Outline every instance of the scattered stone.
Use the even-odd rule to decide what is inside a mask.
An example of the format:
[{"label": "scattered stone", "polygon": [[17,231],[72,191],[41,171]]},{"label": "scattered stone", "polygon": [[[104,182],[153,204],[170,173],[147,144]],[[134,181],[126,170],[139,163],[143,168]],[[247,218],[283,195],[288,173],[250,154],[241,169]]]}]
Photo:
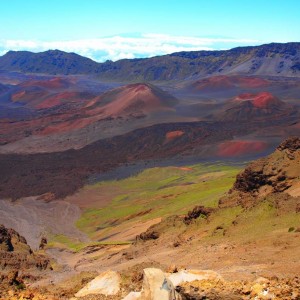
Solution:
[{"label": "scattered stone", "polygon": [[176,248],[180,246],[181,246],[181,241],[177,240],[176,239],[173,243],[173,247]]},{"label": "scattered stone", "polygon": [[141,240],[144,241],[151,240],[155,240],[159,238],[159,233],[157,231],[151,230],[150,228],[145,232],[142,233],[136,238]]},{"label": "scattered stone", "polygon": [[253,297],[258,295],[261,294],[264,288],[263,285],[259,284],[261,283],[257,283],[253,285],[251,289],[251,296]]},{"label": "scattered stone", "polygon": [[46,237],[42,237],[40,242],[39,249],[42,250],[44,249],[48,242]]}]

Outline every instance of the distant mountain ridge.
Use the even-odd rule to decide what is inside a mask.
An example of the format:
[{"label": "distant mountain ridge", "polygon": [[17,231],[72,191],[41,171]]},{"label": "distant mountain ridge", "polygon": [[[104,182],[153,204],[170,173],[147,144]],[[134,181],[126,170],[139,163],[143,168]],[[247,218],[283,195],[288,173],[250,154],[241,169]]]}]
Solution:
[{"label": "distant mountain ridge", "polygon": [[13,71],[18,71],[28,73],[42,73],[54,75],[59,74],[84,74],[93,73],[98,67],[98,63],[88,58],[79,55],[74,53],[69,53],[58,50],[48,50],[48,51],[37,53],[26,51],[10,51],[1,57],[0,58],[0,70]]},{"label": "distant mountain ridge", "polygon": [[283,76],[300,77],[300,43],[296,42],[294,43],[274,43],[258,46],[238,47],[230,50],[212,51],[198,51],[171,53],[173,54],[140,59],[123,59],[115,62],[109,61],[102,63],[98,63],[90,59],[74,53],[68,53],[58,50],[49,50],[44,52],[36,53],[25,51],[10,51],[0,58],[0,70],[13,71],[18,71],[28,73],[42,73],[54,75],[59,74],[85,74],[96,75],[104,79],[126,81],[159,81],[193,79],[202,78],[213,75],[234,74],[269,76]]}]

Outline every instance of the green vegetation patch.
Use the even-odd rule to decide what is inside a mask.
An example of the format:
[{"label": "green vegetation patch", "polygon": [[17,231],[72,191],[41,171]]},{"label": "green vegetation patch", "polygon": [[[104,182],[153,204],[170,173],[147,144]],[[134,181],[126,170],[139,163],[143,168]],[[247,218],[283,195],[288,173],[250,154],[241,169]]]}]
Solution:
[{"label": "green vegetation patch", "polygon": [[78,252],[84,248],[90,246],[98,246],[102,245],[106,246],[115,245],[124,245],[131,244],[131,242],[127,241],[109,241],[97,242],[85,243],[78,240],[78,239],[59,234],[60,235],[54,235],[49,238],[49,241],[47,245],[47,248],[60,248],[67,249],[71,250],[75,252]]},{"label": "green vegetation patch", "polygon": [[242,168],[238,166],[230,166],[222,163],[216,164],[200,164],[184,167],[158,167],[147,169],[137,175],[118,181],[106,181],[98,183],[92,186],[96,193],[100,193],[108,190],[119,191],[118,195],[114,197],[110,203],[101,209],[92,207],[85,210],[77,223],[78,228],[89,235],[93,240],[104,240],[107,238],[112,239],[112,232],[115,232],[117,227],[123,228],[135,222],[143,222],[157,218],[176,214],[180,215],[186,213],[197,205],[203,205],[209,207],[216,207],[220,197],[226,193],[232,185],[237,174]]}]

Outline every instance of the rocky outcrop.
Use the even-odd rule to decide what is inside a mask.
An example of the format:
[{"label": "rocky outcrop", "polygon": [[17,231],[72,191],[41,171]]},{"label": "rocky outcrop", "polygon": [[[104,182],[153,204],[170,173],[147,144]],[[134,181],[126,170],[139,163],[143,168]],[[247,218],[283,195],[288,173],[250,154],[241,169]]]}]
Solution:
[{"label": "rocky outcrop", "polygon": [[32,252],[30,248],[27,244],[27,243],[26,239],[22,236],[19,235],[15,230],[6,228],[4,225],[0,225],[0,250],[10,252],[12,252],[16,250],[21,247],[29,253],[31,253]]},{"label": "rocky outcrop", "polygon": [[294,153],[294,152],[299,150],[300,148],[300,138],[298,137],[291,137],[280,144],[277,149],[280,151],[285,151],[285,150],[290,153]]},{"label": "rocky outcrop", "polygon": [[219,201],[219,206],[222,207],[237,205],[247,206],[251,202],[252,204],[257,202],[257,200],[271,194],[280,193],[284,192],[293,196],[300,196],[293,190],[299,185],[300,179],[300,138],[296,137],[291,137],[280,144],[275,151],[270,156],[258,160],[250,164],[245,170],[238,174],[235,182],[233,188],[229,191],[229,195]]},{"label": "rocky outcrop", "polygon": [[45,255],[34,253],[27,243],[26,239],[13,229],[7,228],[3,225],[0,225],[0,299],[48,299],[47,297],[43,297],[39,292],[27,289],[27,284],[34,281],[45,273],[45,270],[51,270],[50,261]]},{"label": "rocky outcrop", "polygon": [[8,271],[10,270],[35,269],[44,270],[48,268],[50,263],[49,259],[42,255],[33,253],[33,252],[27,243],[26,239],[18,234],[15,230],[6,228],[4,225],[0,225],[0,269]]}]

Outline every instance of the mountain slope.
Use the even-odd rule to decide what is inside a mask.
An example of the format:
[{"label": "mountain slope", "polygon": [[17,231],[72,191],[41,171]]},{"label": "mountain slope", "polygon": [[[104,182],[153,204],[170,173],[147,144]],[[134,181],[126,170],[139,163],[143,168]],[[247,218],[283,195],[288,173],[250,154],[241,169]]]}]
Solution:
[{"label": "mountain slope", "polygon": [[187,79],[206,77],[215,74],[237,74],[260,75],[283,76],[300,76],[300,43],[287,43],[285,44],[273,43],[264,45],[251,47],[240,47],[229,50],[215,51],[204,51],[180,52],[167,55],[141,59],[125,59],[114,62],[110,61],[103,63],[97,63],[89,59],[73,53],[68,53],[57,50],[51,50],[39,53],[33,53],[25,51],[17,52],[11,51],[0,57],[0,70],[17,71],[32,73],[65,74],[98,74],[101,78],[128,81],[131,80],[141,80],[153,81]]},{"label": "mountain slope", "polygon": [[[159,223],[155,223],[144,232],[136,236],[135,242],[127,248],[112,256],[101,257],[93,263],[112,268],[117,265],[127,270],[129,264],[136,265],[145,261],[159,263],[176,271],[180,268],[213,270],[237,284],[235,280],[246,280],[245,287],[236,292],[233,297],[219,297],[218,292],[210,299],[254,299],[254,285],[249,287],[249,280],[255,280],[256,288],[261,284],[261,288],[266,290],[271,278],[284,278],[288,285],[288,292],[281,297],[283,288],[278,283],[274,284],[277,290],[269,288],[276,297],[260,297],[256,299],[290,299],[293,291],[290,287],[294,286],[294,291],[299,291],[298,284],[294,284],[289,278],[298,277],[299,271],[299,234],[300,230],[299,226],[300,198],[294,197],[284,192],[289,190],[273,190],[268,194],[252,195],[256,188],[265,185],[255,180],[261,174],[267,174],[274,166],[275,180],[295,187],[299,182],[300,161],[299,152],[300,138],[292,138],[282,143],[272,155],[262,160],[253,163],[246,169],[251,168],[255,185],[242,193],[240,188],[236,186],[246,171],[241,172],[235,183],[234,190],[240,193],[239,202],[231,202],[234,193],[225,194],[218,206],[218,200],[205,193],[220,187],[215,183],[209,186],[209,181],[215,179],[223,173],[219,165],[215,174],[210,173],[203,176],[197,172],[197,178],[206,186],[197,190],[205,194],[194,196],[185,194],[195,188],[195,181],[189,176],[195,167],[183,168],[187,174],[181,174],[176,179],[175,172],[169,180],[159,182],[164,184],[163,188],[157,188],[157,182],[153,185],[147,181],[147,187],[154,187],[155,191],[149,195],[153,200],[158,199],[166,205],[172,206],[175,197],[183,195],[181,204],[188,206],[191,200],[196,202],[197,206],[186,214],[182,215],[181,207],[177,206],[176,215],[168,215]],[[131,216],[127,217],[119,214],[109,218],[103,213],[103,208],[96,210],[87,210],[85,218],[81,225],[95,226],[99,220],[108,219],[101,224],[94,233],[95,238],[108,233],[107,228],[119,227],[114,234],[106,235],[110,243],[125,228],[124,224],[130,220],[131,228],[147,215],[158,216],[157,211],[161,208],[160,203],[152,210],[146,210],[145,199],[149,200],[147,191],[138,195],[138,201],[134,202],[136,210],[132,211],[125,209],[124,202],[130,201],[132,195],[126,190],[125,197],[116,197],[113,204],[119,201],[123,213]],[[212,287],[209,281],[198,281],[189,282],[193,295],[183,299],[203,299],[203,287],[207,286]],[[250,205],[244,205],[243,201],[250,196],[255,200]],[[280,169],[287,172],[287,177],[282,179]],[[104,208],[105,212],[114,212],[118,209],[113,210]],[[182,185],[181,178],[190,185]],[[132,181],[127,185],[136,188]],[[165,197],[161,197],[162,191],[166,193]],[[147,177],[151,181],[150,172]],[[136,206],[142,202],[141,208]],[[144,213],[137,214],[140,209]],[[294,174],[290,173],[294,168]],[[155,169],[156,174],[160,171]]]}]

